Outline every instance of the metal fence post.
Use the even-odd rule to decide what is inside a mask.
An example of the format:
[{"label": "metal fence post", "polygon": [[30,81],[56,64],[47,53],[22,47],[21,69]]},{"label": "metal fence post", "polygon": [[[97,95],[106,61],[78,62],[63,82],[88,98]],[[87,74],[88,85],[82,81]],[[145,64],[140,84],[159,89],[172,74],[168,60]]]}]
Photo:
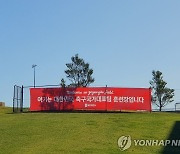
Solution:
[{"label": "metal fence post", "polygon": [[15,112],[15,108],[14,110],[15,106],[15,88],[16,86],[14,84],[14,88],[13,101],[13,112]]},{"label": "metal fence post", "polygon": [[20,106],[20,112],[23,112],[23,84],[21,88],[21,93]]}]

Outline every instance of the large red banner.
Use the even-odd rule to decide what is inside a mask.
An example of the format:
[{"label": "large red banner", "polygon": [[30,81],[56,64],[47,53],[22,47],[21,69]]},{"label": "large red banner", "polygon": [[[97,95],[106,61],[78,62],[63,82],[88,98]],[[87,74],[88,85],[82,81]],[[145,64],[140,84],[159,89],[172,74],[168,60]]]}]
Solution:
[{"label": "large red banner", "polygon": [[71,110],[88,110],[109,111],[120,111],[124,110],[145,111],[151,111],[151,89],[147,88],[125,88],[103,87],[89,87],[87,88],[31,88],[30,91],[30,110],[33,111],[52,111],[56,110],[60,111]]}]

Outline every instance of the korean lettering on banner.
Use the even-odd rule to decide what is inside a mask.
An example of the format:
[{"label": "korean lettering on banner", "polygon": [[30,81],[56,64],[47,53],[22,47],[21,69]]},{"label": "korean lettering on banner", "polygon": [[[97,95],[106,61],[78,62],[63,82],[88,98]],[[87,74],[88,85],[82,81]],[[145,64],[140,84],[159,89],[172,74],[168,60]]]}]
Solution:
[{"label": "korean lettering on banner", "polygon": [[38,102],[45,103],[49,103],[53,102],[53,101],[58,103],[67,102],[74,102],[74,98],[71,96],[56,96],[52,98],[53,97],[49,97],[43,96],[42,97],[38,97],[37,100]]},{"label": "korean lettering on banner", "polygon": [[108,90],[104,91],[100,90],[90,90],[88,91],[67,91],[67,94],[69,95],[61,96],[56,96],[52,97],[46,96],[39,96],[37,99],[37,101],[42,103],[44,102],[48,103],[55,102],[59,103],[66,102],[76,102],[81,103],[89,102],[89,103],[93,102],[98,103],[103,102],[107,102],[112,103],[110,102],[117,103],[144,103],[144,99],[145,100],[143,96],[120,96],[117,94],[115,94],[113,90]]}]

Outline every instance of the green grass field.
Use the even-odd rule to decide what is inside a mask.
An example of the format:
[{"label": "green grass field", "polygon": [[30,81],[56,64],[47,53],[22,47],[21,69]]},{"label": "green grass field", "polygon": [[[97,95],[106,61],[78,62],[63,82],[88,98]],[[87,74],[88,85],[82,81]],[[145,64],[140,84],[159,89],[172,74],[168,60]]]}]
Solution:
[{"label": "green grass field", "polygon": [[101,153],[99,154],[108,153],[125,153],[123,154],[132,153],[145,153],[143,154],[152,153],[180,153],[180,147],[171,147],[169,148],[161,146],[137,146],[133,145],[125,151],[121,151],[118,146],[117,143],[118,138],[123,135],[130,135],[132,139],[161,140],[171,139],[174,137],[180,137],[180,130],[179,126],[180,118],[180,114],[176,113],[30,113],[12,114],[12,108],[4,108],[0,107],[0,154],[7,154],[11,153],[16,154],[31,153],[29,154],[40,153],[44,154],[57,153]]}]

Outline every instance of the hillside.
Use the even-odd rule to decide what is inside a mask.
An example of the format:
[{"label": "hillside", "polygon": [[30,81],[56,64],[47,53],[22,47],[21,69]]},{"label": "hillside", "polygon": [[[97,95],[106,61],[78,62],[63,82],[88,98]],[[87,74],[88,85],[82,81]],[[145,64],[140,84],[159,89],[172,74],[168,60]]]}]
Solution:
[{"label": "hillside", "polygon": [[[0,130],[1,134],[0,145],[0,154],[9,153],[17,154],[20,153],[81,153],[121,153],[117,143],[119,137],[123,135],[130,135],[133,140],[163,140],[180,139],[180,115],[177,113],[29,113],[13,114],[11,108],[4,108],[0,107]],[[129,153],[180,153],[180,147],[148,146],[136,146],[133,142],[131,147],[123,152],[124,154]]]}]

